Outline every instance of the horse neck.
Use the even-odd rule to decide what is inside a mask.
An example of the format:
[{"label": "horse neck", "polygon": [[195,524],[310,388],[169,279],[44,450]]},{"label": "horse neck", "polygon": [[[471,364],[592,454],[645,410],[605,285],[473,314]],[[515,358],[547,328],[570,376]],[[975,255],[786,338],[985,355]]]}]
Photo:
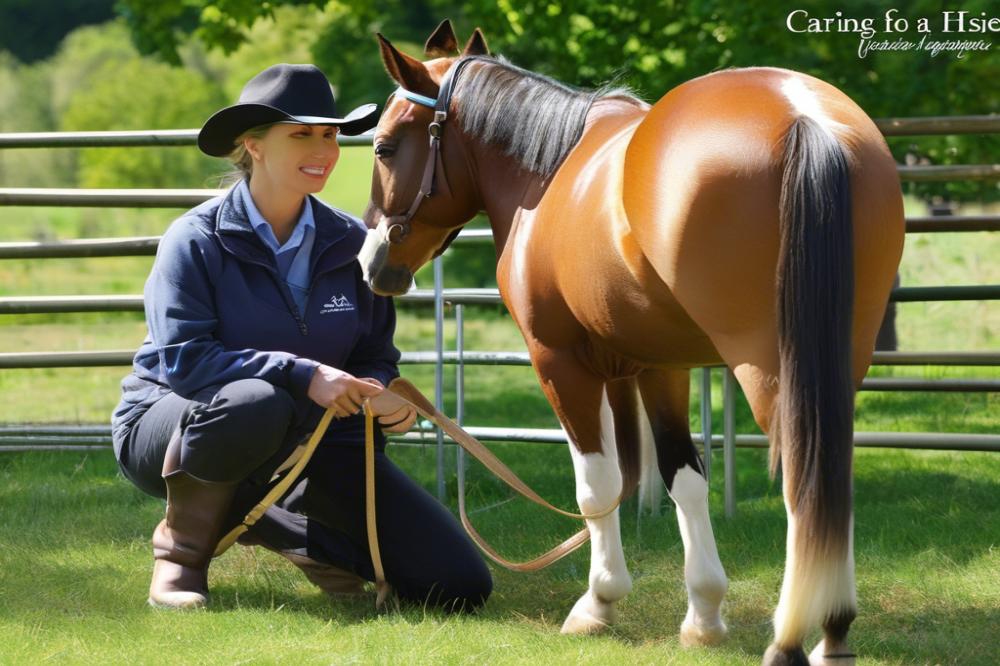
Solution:
[{"label": "horse neck", "polygon": [[471,152],[474,175],[482,206],[490,221],[498,258],[502,253],[516,227],[516,222],[522,210],[533,208],[544,193],[547,182],[537,175],[520,168],[516,161],[490,146],[476,142]]}]

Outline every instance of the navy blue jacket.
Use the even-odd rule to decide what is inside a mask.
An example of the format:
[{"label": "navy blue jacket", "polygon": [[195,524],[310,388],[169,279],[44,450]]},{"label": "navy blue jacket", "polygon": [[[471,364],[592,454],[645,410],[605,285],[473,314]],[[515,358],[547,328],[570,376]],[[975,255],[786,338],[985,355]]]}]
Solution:
[{"label": "navy blue jacket", "polygon": [[[247,217],[245,203],[235,188],[223,196],[209,200],[174,221],[163,236],[143,294],[148,334],[134,359],[133,372],[122,380],[122,398],[111,419],[116,456],[129,429],[151,405],[170,391],[188,399],[204,388],[247,378],[259,378],[288,390],[294,399],[304,401],[312,376],[319,362],[361,377],[374,377],[386,385],[398,375],[399,352],[392,343],[396,316],[391,299],[374,295],[365,284],[356,257],[367,235],[363,222],[310,196],[305,202],[313,207],[316,232],[310,263],[311,285],[305,312],[300,312],[284,279],[279,275],[273,253],[259,239]],[[329,436],[360,434],[360,416],[334,422]]]}]

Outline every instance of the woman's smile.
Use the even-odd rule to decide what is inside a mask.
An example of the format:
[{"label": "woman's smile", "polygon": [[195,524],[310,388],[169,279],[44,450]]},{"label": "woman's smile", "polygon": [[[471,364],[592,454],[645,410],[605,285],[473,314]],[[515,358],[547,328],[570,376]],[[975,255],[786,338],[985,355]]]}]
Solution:
[{"label": "woman's smile", "polygon": [[329,170],[329,166],[302,166],[298,170],[308,176],[318,178],[325,178]]}]

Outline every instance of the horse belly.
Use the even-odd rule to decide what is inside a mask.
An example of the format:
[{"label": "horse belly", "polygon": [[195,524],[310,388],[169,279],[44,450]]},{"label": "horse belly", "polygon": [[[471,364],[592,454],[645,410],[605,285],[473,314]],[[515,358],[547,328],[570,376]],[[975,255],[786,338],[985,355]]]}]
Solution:
[{"label": "horse belly", "polygon": [[[596,264],[605,259],[599,280],[587,281],[587,289],[578,289],[570,293],[570,305],[577,319],[588,330],[588,340],[595,356],[617,358],[624,369],[618,376],[631,375],[636,368],[663,367],[694,367],[719,363],[721,358],[708,336],[693,320],[645,258],[632,237],[624,233],[619,239],[619,252],[601,252],[598,246],[593,246],[601,256],[592,257]],[[624,262],[611,260],[616,256],[625,258]]]}]

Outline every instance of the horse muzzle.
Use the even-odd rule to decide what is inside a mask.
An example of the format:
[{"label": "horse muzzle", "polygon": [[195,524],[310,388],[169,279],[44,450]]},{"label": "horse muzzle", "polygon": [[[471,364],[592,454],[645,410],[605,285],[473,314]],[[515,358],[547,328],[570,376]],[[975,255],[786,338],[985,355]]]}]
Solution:
[{"label": "horse muzzle", "polygon": [[362,268],[364,279],[375,294],[386,296],[396,296],[404,294],[408,291],[413,283],[413,274],[406,265],[390,265],[389,260],[389,252],[392,243],[375,229],[369,231],[364,244],[358,256],[358,260]]}]

